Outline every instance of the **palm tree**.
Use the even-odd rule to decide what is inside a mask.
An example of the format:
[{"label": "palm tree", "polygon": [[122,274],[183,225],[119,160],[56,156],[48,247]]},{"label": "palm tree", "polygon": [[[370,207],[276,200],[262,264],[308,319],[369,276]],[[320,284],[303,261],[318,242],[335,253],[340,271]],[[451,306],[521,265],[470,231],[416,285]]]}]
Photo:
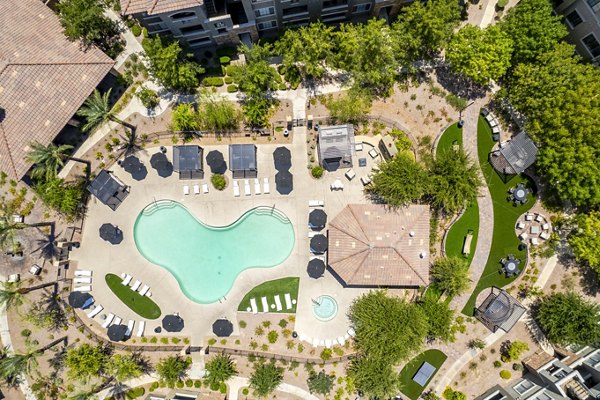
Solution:
[{"label": "palm tree", "polygon": [[77,115],[85,117],[87,122],[83,125],[82,130],[83,132],[87,132],[96,127],[106,122],[111,121],[115,122],[121,125],[132,129],[132,126],[117,118],[114,112],[112,112],[109,102],[110,93],[112,89],[110,89],[102,95],[96,88],[92,95],[84,102],[84,106],[77,112]]},{"label": "palm tree", "polygon": [[41,400],[53,400],[61,397],[60,395],[64,394],[65,390],[63,386],[63,380],[54,373],[47,376],[41,376],[31,385],[31,389],[36,397]]},{"label": "palm tree", "polygon": [[19,244],[16,233],[20,230],[24,229],[31,226],[27,224],[22,222],[15,222],[12,212],[11,214],[6,208],[0,217],[0,248],[5,251],[9,250],[15,252],[19,249]]},{"label": "palm tree", "polygon": [[50,180],[57,175],[59,169],[63,167],[65,162],[69,158],[69,154],[73,147],[73,146],[65,144],[56,146],[58,145],[51,143],[46,146],[38,142],[34,142],[30,144],[31,150],[27,153],[26,158],[27,161],[34,164],[31,174],[32,178]]},{"label": "palm tree", "polygon": [[38,367],[37,357],[42,353],[36,350],[22,354],[16,353],[7,356],[0,360],[0,377],[5,380],[8,384],[12,386],[17,384],[21,375],[25,374],[29,374]]},{"label": "palm tree", "polygon": [[136,129],[132,128],[130,131],[126,132],[124,137],[121,135],[121,144],[119,147],[120,150],[122,150],[122,155],[127,156],[136,152],[143,150],[143,143],[138,137],[136,133]]},{"label": "palm tree", "polygon": [[13,308],[13,307],[17,308],[23,304],[24,300],[24,295],[32,291],[46,287],[57,284],[54,282],[49,282],[34,286],[24,288],[22,287],[23,281],[16,282],[0,282],[0,306],[4,305],[8,309]]}]

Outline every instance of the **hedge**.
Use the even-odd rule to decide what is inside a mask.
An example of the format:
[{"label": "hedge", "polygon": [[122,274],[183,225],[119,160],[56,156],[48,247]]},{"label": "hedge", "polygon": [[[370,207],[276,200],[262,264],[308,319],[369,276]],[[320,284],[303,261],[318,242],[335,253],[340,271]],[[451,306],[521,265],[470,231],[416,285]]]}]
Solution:
[{"label": "hedge", "polygon": [[279,83],[279,90],[283,90],[281,91],[287,90],[287,85],[285,83],[281,83],[280,85]]},{"label": "hedge", "polygon": [[234,83],[234,79],[231,77],[228,76],[224,78],[224,80],[225,84],[231,85],[230,84]]},{"label": "hedge", "polygon": [[229,64],[231,60],[230,57],[226,56],[223,56],[219,58],[220,63],[225,65]]},{"label": "hedge", "polygon": [[232,84],[227,86],[227,92],[230,93],[234,93],[238,91],[238,89],[237,85]]},{"label": "hedge", "polygon": [[224,81],[222,77],[205,77],[202,82],[204,86],[215,86],[219,87],[224,85]]},{"label": "hedge", "polygon": [[139,36],[142,34],[142,30],[141,26],[136,24],[131,27],[131,30],[134,36],[138,37]]}]

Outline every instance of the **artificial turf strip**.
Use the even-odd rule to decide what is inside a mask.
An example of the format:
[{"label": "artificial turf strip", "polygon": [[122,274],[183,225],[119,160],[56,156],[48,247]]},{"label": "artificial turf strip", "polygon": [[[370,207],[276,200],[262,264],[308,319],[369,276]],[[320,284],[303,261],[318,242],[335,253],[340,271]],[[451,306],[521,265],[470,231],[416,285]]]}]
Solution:
[{"label": "artificial turf strip", "polygon": [[122,278],[114,274],[107,274],[105,277],[105,281],[113,293],[126,305],[137,314],[144,318],[153,320],[159,318],[161,315],[161,311],[157,304],[153,300],[146,296],[142,296],[138,292],[134,291],[128,286],[122,284]]},{"label": "artificial turf strip", "polygon": [[519,267],[523,271],[527,257],[526,249],[520,250],[519,246],[521,242],[515,232],[516,221],[520,216],[528,211],[534,204],[536,200],[532,193],[528,194],[528,201],[522,205],[514,206],[512,202],[507,200],[509,188],[513,187],[520,183],[524,183],[529,189],[534,187],[530,179],[523,175],[514,177],[505,184],[488,161],[488,155],[494,144],[491,129],[485,119],[480,116],[478,124],[478,152],[480,165],[491,195],[493,204],[494,224],[491,248],[485,268],[478,283],[462,311],[466,315],[473,316],[477,295],[484,289],[492,286],[503,287],[515,280],[516,276],[509,278],[499,272],[501,266],[500,260],[509,254],[513,254],[522,261]]},{"label": "artificial turf strip", "polygon": [[439,140],[437,145],[436,152],[450,150],[456,141],[461,147],[463,143],[462,134],[462,129],[458,128],[457,123],[454,123],[447,128],[443,133]]},{"label": "artificial turf strip", "polygon": [[244,296],[238,307],[238,311],[246,312],[249,307],[250,309],[250,299],[255,298],[258,306],[259,311],[262,311],[261,297],[267,297],[269,304],[274,304],[273,296],[279,295],[282,303],[283,309],[282,311],[277,311],[274,309],[269,310],[269,312],[278,313],[296,313],[296,304],[293,304],[291,310],[286,309],[284,294],[289,293],[292,299],[298,299],[299,277],[288,277],[265,282],[255,287]]},{"label": "artificial turf strip", "polygon": [[[400,381],[400,390],[412,400],[417,400],[439,370],[447,358],[447,356],[442,352],[435,349],[431,349],[420,354],[408,362],[404,367],[400,373],[399,379]],[[424,387],[421,386],[412,380],[413,378],[421,366],[425,362],[427,362],[437,369],[436,370],[429,379]]]}]

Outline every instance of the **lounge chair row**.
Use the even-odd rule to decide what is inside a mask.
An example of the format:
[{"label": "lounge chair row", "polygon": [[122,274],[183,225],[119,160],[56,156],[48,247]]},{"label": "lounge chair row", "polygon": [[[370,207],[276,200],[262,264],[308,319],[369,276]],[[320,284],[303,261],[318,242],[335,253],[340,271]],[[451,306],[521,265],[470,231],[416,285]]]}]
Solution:
[{"label": "lounge chair row", "polygon": [[75,270],[74,276],[73,283],[78,286],[73,289],[73,291],[86,293],[91,291],[92,275],[92,271],[86,270]]},{"label": "lounge chair row", "polygon": [[[117,325],[121,323],[122,319],[112,313],[109,313],[104,321],[101,325],[103,328],[107,328],[112,325]],[[86,315],[92,319],[102,312],[104,309],[102,305],[97,305]],[[145,327],[145,321],[141,320],[143,321],[139,321],[136,336],[141,337],[144,335]],[[126,336],[130,337],[133,333],[134,325],[135,327],[135,320],[129,320],[127,326]]]},{"label": "lounge chair row", "polygon": [[[209,194],[209,188],[207,183],[203,183],[201,184],[202,188],[202,192],[205,194]],[[194,184],[193,187],[194,194],[200,194],[200,184]],[[183,191],[184,195],[189,195],[190,193],[190,188],[187,184],[183,186]]]},{"label": "lounge chair row", "polygon": [[[266,194],[270,194],[270,186],[268,178],[264,177],[263,180],[262,192],[261,187],[260,180],[257,178],[254,179],[254,194],[259,195],[263,193]],[[251,184],[250,179],[244,179],[244,195],[249,197],[252,193],[251,188]],[[241,191],[239,180],[233,180],[233,191],[234,197],[240,197]]]},{"label": "lounge chair row", "polygon": [[324,339],[312,338],[307,336],[303,333],[299,333],[299,339],[306,342],[310,344],[314,347],[323,347],[330,348],[336,345],[343,346],[350,338],[355,336],[355,332],[353,328],[350,328],[344,336],[340,336],[334,339]]},{"label": "lounge chair row", "polygon": [[[150,287],[146,284],[142,285],[143,284],[139,280],[135,280],[135,281],[131,286],[130,288],[134,291],[139,291],[139,294],[143,296],[145,295],[149,297],[153,296],[152,295],[150,291]],[[121,276],[123,279],[121,283],[127,287],[132,280],[132,276],[128,274],[122,273]]]},{"label": "lounge chair row", "polygon": [[[250,307],[246,311],[256,314],[260,312],[264,313],[272,311],[283,311],[283,307],[280,295],[273,296],[274,304],[271,304],[269,309],[269,303],[266,296],[262,297],[261,300],[262,311],[259,311],[257,302],[255,298],[250,299]],[[284,295],[285,305],[286,306],[285,310],[292,310],[295,303],[296,305],[296,300],[291,298],[291,294],[287,293]]]}]

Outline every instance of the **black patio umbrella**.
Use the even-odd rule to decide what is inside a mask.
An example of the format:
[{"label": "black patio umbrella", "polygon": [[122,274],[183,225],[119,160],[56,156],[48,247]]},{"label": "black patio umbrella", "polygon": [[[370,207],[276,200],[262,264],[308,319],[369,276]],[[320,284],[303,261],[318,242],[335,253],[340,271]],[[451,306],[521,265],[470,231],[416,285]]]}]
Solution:
[{"label": "black patio umbrella", "polygon": [[314,209],[316,210],[311,211],[309,215],[309,226],[312,228],[320,229],[324,227],[327,221],[327,215],[323,210],[319,209]]},{"label": "black patio umbrella", "polygon": [[71,307],[76,308],[81,308],[81,309],[89,307],[94,301],[93,297],[89,293],[77,292],[71,292],[68,297],[68,302]]},{"label": "black patio umbrella", "polygon": [[279,171],[288,171],[291,167],[291,154],[290,150],[285,147],[277,147],[273,153],[274,163],[275,168]]},{"label": "black patio umbrella", "polygon": [[206,157],[206,161],[210,168],[213,174],[224,174],[227,170],[227,165],[225,161],[222,153],[216,150],[213,150],[208,153]]},{"label": "black patio umbrella", "polygon": [[110,340],[115,342],[122,341],[125,339],[127,330],[127,326],[123,325],[111,325],[108,329],[107,334]]},{"label": "black patio umbrella", "polygon": [[293,175],[288,171],[279,171],[275,176],[276,190],[281,194],[286,195],[290,193],[293,189]]},{"label": "black patio umbrella", "polygon": [[320,259],[316,258],[311,260],[310,260],[307,267],[307,271],[308,275],[312,278],[317,279],[323,276],[326,268],[324,261]]},{"label": "black patio umbrella", "polygon": [[144,180],[148,173],[148,172],[147,168],[142,164],[140,164],[140,167],[132,173],[131,174],[132,178],[138,181]]},{"label": "black patio umbrella", "polygon": [[109,223],[104,223],[99,229],[99,234],[102,239],[114,245],[121,243],[123,239],[123,235],[121,230],[116,226]]},{"label": "black patio umbrella", "polygon": [[219,337],[226,337],[230,336],[233,332],[233,325],[229,320],[225,319],[218,319],[213,323],[212,328],[214,334]]},{"label": "black patio umbrella", "polygon": [[150,162],[152,168],[156,169],[159,176],[164,177],[168,177],[172,175],[173,171],[173,166],[171,162],[170,162],[165,154],[161,152],[152,155]]},{"label": "black patio umbrella", "polygon": [[163,318],[162,322],[162,326],[166,331],[171,332],[180,332],[184,327],[184,320],[180,317],[177,315],[168,315]]},{"label": "black patio umbrella", "polygon": [[148,172],[146,167],[142,164],[138,158],[132,155],[130,155],[121,162],[121,166],[123,167],[126,172],[130,173],[133,178],[134,179],[139,181],[144,179],[147,175]]},{"label": "black patio umbrella", "polygon": [[327,249],[328,245],[328,241],[326,236],[320,234],[313,237],[310,242],[310,248],[312,252],[317,253],[324,253]]}]

